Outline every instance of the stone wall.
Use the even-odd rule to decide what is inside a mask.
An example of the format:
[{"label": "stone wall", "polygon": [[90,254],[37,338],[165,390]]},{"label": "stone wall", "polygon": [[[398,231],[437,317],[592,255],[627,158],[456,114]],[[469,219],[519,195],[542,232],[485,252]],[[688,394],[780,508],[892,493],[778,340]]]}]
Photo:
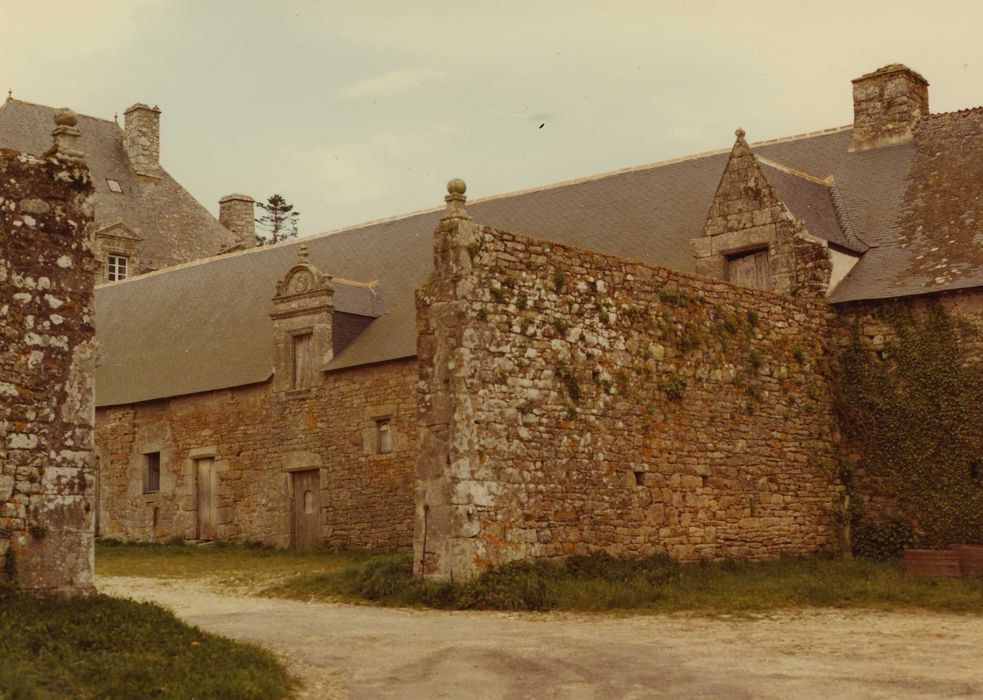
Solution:
[{"label": "stone wall", "polygon": [[[945,293],[885,300],[856,302],[837,305],[836,310],[840,319],[839,330],[839,343],[849,343],[852,338],[851,328],[857,327],[861,344],[873,352],[873,357],[882,362],[891,363],[890,344],[900,341],[893,326],[885,317],[885,312],[907,311],[921,319],[935,305],[939,305],[953,318],[967,324],[974,330],[969,337],[966,360],[983,367],[983,291],[977,288]],[[851,465],[854,496],[861,499],[864,518],[875,524],[882,524],[898,518],[906,519],[891,494],[891,488],[870,473],[863,460],[864,446],[847,440],[841,446],[843,458]],[[973,483],[967,470],[966,486],[975,489],[980,487]],[[983,460],[983,451],[978,457]]]},{"label": "stone wall", "polygon": [[602,551],[623,557],[665,553],[683,560],[734,557],[758,559],[837,546],[830,510],[839,505],[842,489],[836,484],[835,431],[827,367],[832,314],[825,304],[793,299],[478,226],[458,214],[447,216],[435,234],[436,279],[418,292],[420,438],[415,543],[417,569],[442,578],[467,578],[491,566],[526,557],[551,558]]},{"label": "stone wall", "polygon": [[[272,391],[272,383],[122,406],[98,409],[96,439],[100,460],[100,535],[134,541],[163,541],[173,537],[196,538],[195,459],[214,459],[217,473],[218,540],[259,542],[283,547],[290,546],[290,470],[313,467],[320,470],[320,536],[328,544],[341,547],[397,548],[409,546],[412,540],[413,482],[416,453],[415,361],[409,359],[325,374],[323,383],[298,394]],[[161,474],[159,492],[146,493],[144,477],[146,453],[160,452]],[[375,440],[376,418],[390,417],[394,451],[380,455]]]},{"label": "stone wall", "polygon": [[[91,513],[93,400],[92,372],[94,365],[92,299],[94,281],[91,247],[91,186],[87,169],[77,160],[59,156],[41,160],[11,151],[0,150],[0,445],[0,578],[11,579],[23,588],[37,591],[78,592],[92,589],[92,517]],[[74,130],[74,119],[59,124]]]}]

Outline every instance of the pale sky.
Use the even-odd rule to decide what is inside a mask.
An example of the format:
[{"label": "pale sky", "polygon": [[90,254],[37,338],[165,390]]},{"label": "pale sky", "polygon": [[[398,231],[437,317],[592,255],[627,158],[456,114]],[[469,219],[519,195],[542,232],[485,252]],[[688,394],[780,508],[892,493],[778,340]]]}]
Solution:
[{"label": "pale sky", "polygon": [[162,108],[162,164],[214,214],[220,196],[241,191],[262,199],[277,191],[298,207],[302,236],[441,204],[447,179],[465,178],[471,198],[492,195],[728,146],[738,125],[755,141],[848,124],[852,119],[850,79],[892,62],[906,63],[929,79],[932,112],[983,105],[983,2],[868,1],[688,2],[533,2],[347,2],[163,0],[0,0],[0,85],[19,98],[107,118],[138,101]]}]

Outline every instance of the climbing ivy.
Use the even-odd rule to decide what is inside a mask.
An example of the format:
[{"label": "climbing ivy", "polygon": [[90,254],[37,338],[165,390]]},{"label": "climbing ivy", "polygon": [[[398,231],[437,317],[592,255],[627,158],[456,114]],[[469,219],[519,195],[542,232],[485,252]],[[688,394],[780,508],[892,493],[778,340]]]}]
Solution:
[{"label": "climbing ivy", "polygon": [[[937,547],[955,543],[983,543],[983,485],[979,476],[983,457],[983,362],[970,356],[975,331],[937,304],[920,313],[900,305],[879,309],[879,318],[890,329],[882,350],[863,343],[858,323],[852,328],[850,341],[842,357],[835,383],[836,406],[845,437],[859,458],[865,477],[862,490],[870,489],[893,502],[897,510],[874,519],[862,508],[853,509],[850,515],[856,552],[884,556],[895,554],[905,545]],[[848,490],[855,488],[852,478],[846,480]]]}]

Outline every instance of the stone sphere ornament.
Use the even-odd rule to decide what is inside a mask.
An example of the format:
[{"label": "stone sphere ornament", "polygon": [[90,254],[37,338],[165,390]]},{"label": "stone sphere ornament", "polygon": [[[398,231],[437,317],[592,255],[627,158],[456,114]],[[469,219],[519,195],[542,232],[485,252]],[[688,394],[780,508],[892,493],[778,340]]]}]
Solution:
[{"label": "stone sphere ornament", "polygon": [[56,110],[53,117],[54,121],[57,126],[68,126],[73,127],[77,125],[77,115],[72,110],[65,108],[61,108]]}]

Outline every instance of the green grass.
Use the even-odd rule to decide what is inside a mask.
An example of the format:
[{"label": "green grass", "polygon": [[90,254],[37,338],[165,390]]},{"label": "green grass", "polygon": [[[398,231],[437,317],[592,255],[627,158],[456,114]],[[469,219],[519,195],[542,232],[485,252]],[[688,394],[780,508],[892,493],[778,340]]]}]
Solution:
[{"label": "green grass", "polygon": [[847,561],[816,557],[755,563],[742,562],[682,564],[661,556],[637,560],[620,560],[602,555],[569,558],[563,565],[544,562],[511,564],[464,584],[434,583],[412,576],[410,555],[375,556],[329,572],[305,574],[267,588],[265,594],[288,598],[348,600],[400,606],[421,606],[450,609],[540,610],[642,610],[656,612],[750,613],[781,609],[823,607],[877,609],[921,609],[966,613],[983,613],[983,578],[953,580],[909,577],[901,573],[897,562]]},{"label": "green grass", "polygon": [[239,546],[121,545],[98,544],[95,567],[100,575],[217,579],[223,583],[240,581],[265,595],[306,600],[324,600],[451,609],[544,610],[629,610],[659,612],[749,613],[791,608],[828,607],[874,609],[918,609],[983,614],[983,577],[954,580],[910,577],[902,574],[897,561],[882,562],[812,557],[753,563],[742,562],[682,564],[661,556],[624,561],[603,555],[570,558],[563,564],[540,562],[510,564],[468,583],[450,584],[422,580],[412,575],[410,555],[315,549],[299,552]]},{"label": "green grass", "polygon": [[279,550],[267,547],[235,545],[220,543],[204,546],[176,544],[123,544],[112,541],[99,540],[96,545],[95,565],[97,574],[103,576],[129,576],[159,578],[200,578],[206,576],[219,578],[225,583],[240,582],[247,585],[253,582],[312,573],[321,573],[350,566],[366,560],[372,555],[363,551],[339,552],[316,548],[301,551]]},{"label": "green grass", "polygon": [[272,654],[255,646],[243,644],[190,627],[159,606],[97,595],[72,599],[28,596],[0,587],[0,700],[40,700],[70,698],[160,698],[273,699],[286,697],[292,688],[286,671]]}]

